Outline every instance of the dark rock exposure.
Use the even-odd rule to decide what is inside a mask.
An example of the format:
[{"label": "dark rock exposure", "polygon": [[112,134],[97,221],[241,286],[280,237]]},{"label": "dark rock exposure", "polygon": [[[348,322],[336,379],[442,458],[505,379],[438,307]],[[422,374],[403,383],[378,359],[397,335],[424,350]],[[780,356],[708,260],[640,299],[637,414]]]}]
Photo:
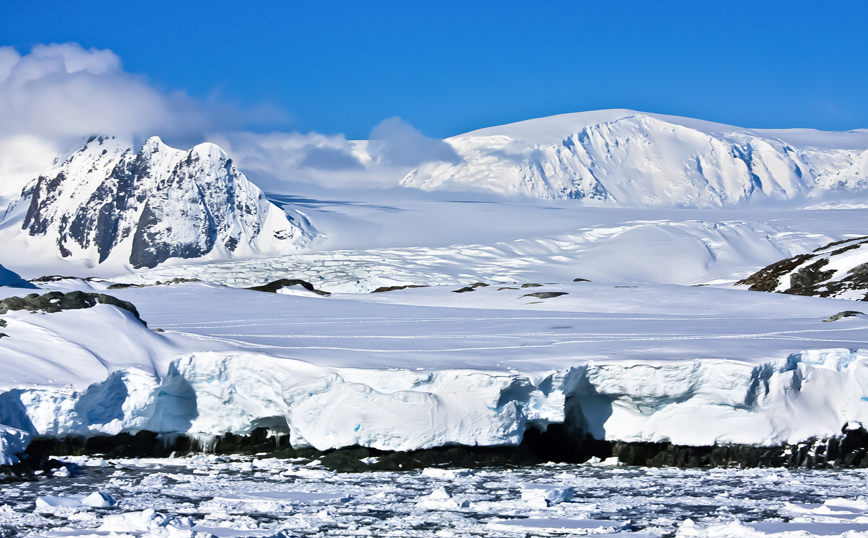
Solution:
[{"label": "dark rock exposure", "polygon": [[[90,308],[98,304],[106,304],[114,306],[132,313],[136,319],[146,326],[146,322],[141,319],[135,306],[131,303],[106,294],[75,291],[64,293],[55,291],[42,294],[33,293],[23,297],[13,296],[0,300],[0,315],[5,314],[10,311],[16,311],[23,310],[33,312],[55,313],[60,311]],[[2,326],[7,325],[4,321]]]},{"label": "dark rock exposure", "polygon": [[[868,235],[851,239],[833,242],[817,249],[810,253],[804,253],[774,263],[739,281],[735,285],[749,286],[748,290],[771,292],[778,291],[788,294],[827,297],[844,297],[868,301],[868,279],[868,263],[857,263],[865,259],[857,249],[868,249]],[[826,268],[833,262],[846,268],[837,270]]]},{"label": "dark rock exposure", "polygon": [[26,460],[40,468],[48,462],[46,455],[101,455],[105,457],[164,457],[199,453],[268,455],[276,457],[318,459],[325,467],[341,472],[388,471],[419,469],[436,466],[449,466],[469,468],[534,465],[548,462],[583,463],[595,458],[600,459],[615,457],[624,465],[655,467],[707,468],[711,467],[868,468],[868,433],[861,424],[852,423],[844,426],[840,435],[822,439],[813,439],[797,444],[765,447],[745,445],[684,446],[667,443],[650,443],[595,440],[588,435],[578,436],[565,424],[551,424],[545,432],[529,428],[519,446],[488,447],[470,446],[450,446],[402,452],[385,451],[358,446],[322,451],[311,448],[292,448],[288,433],[259,428],[247,435],[225,434],[210,439],[182,434],[160,434],[145,430],[134,433],[86,437],[73,435],[61,438],[39,438],[30,443]]},{"label": "dark rock exposure", "polygon": [[299,286],[308,291],[323,296],[329,296],[331,293],[316,289],[310,282],[298,279],[280,279],[263,285],[246,288],[247,289],[257,291],[273,293],[277,293],[278,290],[288,287],[295,286]]}]

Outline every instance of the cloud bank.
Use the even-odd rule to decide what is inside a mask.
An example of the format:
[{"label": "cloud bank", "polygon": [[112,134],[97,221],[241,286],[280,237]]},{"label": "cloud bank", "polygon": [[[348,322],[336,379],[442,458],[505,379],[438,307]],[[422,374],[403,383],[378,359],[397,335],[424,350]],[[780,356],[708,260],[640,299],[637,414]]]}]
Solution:
[{"label": "cloud bank", "polygon": [[225,148],[243,171],[255,181],[266,183],[263,187],[279,191],[294,183],[314,183],[326,187],[395,186],[408,171],[423,162],[434,160],[457,162],[458,156],[447,142],[427,137],[397,117],[386,120],[372,130],[369,141],[349,141],[342,135],[283,133],[260,134],[242,131],[243,127],[266,117],[279,122],[288,116],[265,106],[244,110],[223,101],[194,99],[184,92],[166,92],[155,87],[146,77],[125,72],[119,57],[110,50],[86,49],[75,43],[36,45],[24,55],[12,47],[0,47],[0,200],[16,195],[24,184],[50,168],[54,158],[91,135],[114,135],[136,144],[147,136],[159,135],[169,144],[188,146],[210,139]]},{"label": "cloud bank", "polygon": [[445,141],[427,137],[399,118],[395,117],[386,120],[374,127],[368,140],[348,140],[342,135],[324,135],[317,133],[280,133],[258,134],[246,132],[225,133],[211,136],[211,140],[225,149],[248,176],[265,189],[277,192],[292,184],[312,183],[329,188],[395,187],[410,170],[424,162],[439,161],[457,163],[460,159],[454,149]]}]

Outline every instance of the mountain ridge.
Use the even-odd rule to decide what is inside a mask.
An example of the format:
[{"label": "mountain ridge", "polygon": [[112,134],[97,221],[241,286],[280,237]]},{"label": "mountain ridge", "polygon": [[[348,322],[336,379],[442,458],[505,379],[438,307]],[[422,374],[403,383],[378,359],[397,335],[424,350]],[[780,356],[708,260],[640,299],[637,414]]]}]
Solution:
[{"label": "mountain ridge", "polygon": [[246,179],[222,149],[211,143],[200,144],[187,151],[170,148],[157,137],[148,138],[138,151],[115,137],[91,137],[84,146],[57,163],[50,171],[27,183],[18,199],[7,208],[3,221],[12,221],[26,241],[56,252],[65,259],[128,264],[134,268],[153,267],[173,258],[199,258],[210,255],[222,258],[261,252],[284,253],[298,248],[310,234],[307,223],[296,222],[267,200],[260,189]]},{"label": "mountain ridge", "polygon": [[[425,163],[403,177],[401,185],[429,190],[471,188],[553,199],[581,199],[603,205],[716,207],[738,205],[759,198],[784,200],[815,196],[835,190],[860,191],[868,187],[868,130],[833,133],[804,130],[773,130],[747,129],[699,120],[619,109],[559,115],[481,129],[446,139],[462,159],[459,163]],[[833,149],[828,146],[842,146],[850,149]]]}]

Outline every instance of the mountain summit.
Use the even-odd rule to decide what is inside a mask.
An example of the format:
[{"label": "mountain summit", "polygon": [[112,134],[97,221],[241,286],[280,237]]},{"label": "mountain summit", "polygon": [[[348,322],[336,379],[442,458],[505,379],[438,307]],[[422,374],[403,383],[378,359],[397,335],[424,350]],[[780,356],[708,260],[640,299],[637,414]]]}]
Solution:
[{"label": "mountain summit", "polygon": [[405,176],[401,185],[429,190],[474,188],[529,195],[540,198],[585,199],[608,205],[712,207],[734,205],[756,198],[785,199],[814,195],[831,190],[860,190],[868,187],[868,130],[833,133],[809,130],[759,130],[742,128],[691,119],[623,110],[607,110],[554,116],[483,129],[446,139],[462,159],[457,164],[440,162],[425,163]]},{"label": "mountain summit", "polygon": [[236,254],[283,253],[294,249],[305,240],[304,222],[296,222],[267,200],[262,192],[245,177],[221,149],[212,143],[201,144],[188,151],[173,149],[156,137],[149,138],[138,152],[114,137],[94,137],[49,172],[30,182],[7,211],[4,220],[20,219],[20,227],[29,237],[26,242],[57,251],[63,258],[128,263],[134,268],[153,267],[172,258],[229,257]]}]

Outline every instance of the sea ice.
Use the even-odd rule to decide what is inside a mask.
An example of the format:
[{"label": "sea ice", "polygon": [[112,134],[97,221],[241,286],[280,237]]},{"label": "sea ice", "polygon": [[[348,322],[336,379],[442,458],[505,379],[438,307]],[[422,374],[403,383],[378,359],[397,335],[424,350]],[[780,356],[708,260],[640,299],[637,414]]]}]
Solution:
[{"label": "sea ice", "polygon": [[559,486],[539,484],[522,484],[521,489],[521,499],[527,502],[530,507],[537,508],[545,508],[563,502],[571,501],[575,493],[574,488],[566,486]]}]

